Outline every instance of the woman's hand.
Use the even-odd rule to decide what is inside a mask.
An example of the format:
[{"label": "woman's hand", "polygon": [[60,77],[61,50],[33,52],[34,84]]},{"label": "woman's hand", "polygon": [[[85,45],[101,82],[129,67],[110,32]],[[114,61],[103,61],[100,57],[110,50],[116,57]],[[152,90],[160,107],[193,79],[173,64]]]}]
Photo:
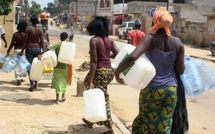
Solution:
[{"label": "woman's hand", "polygon": [[116,68],[115,73],[115,79],[116,79],[118,83],[123,84],[125,84],[124,80],[119,77],[120,74]]},{"label": "woman's hand", "polygon": [[22,56],[23,54],[22,50],[19,54],[18,52],[18,55]]},{"label": "woman's hand", "polygon": [[41,60],[42,59],[42,55],[38,55],[38,60]]},{"label": "woman's hand", "polygon": [[93,83],[89,83],[89,89],[93,89],[95,87]]}]

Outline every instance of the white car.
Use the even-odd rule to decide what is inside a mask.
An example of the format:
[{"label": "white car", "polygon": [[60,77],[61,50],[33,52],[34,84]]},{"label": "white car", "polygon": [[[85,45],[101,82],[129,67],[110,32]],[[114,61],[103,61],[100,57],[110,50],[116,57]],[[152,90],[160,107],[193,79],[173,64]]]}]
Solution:
[{"label": "white car", "polygon": [[135,24],[134,21],[130,21],[132,22],[123,22],[121,26],[118,28],[118,34],[119,32],[118,37],[120,40],[123,36],[123,40],[124,38],[126,41],[127,37],[128,31],[132,30]]}]

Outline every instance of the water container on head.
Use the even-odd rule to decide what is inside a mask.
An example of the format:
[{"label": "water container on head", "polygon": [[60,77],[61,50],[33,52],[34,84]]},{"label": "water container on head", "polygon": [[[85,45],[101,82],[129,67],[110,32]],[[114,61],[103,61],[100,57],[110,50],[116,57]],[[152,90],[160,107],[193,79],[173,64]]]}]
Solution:
[{"label": "water container on head", "polygon": [[208,66],[200,60],[194,59],[192,57],[192,59],[195,63],[197,67],[199,72],[204,84],[205,88],[206,91],[211,89],[215,88],[215,75],[210,68],[206,67]]},{"label": "water container on head", "polygon": [[8,62],[3,65],[2,70],[3,72],[8,73],[12,71],[15,67],[17,64],[20,57],[18,54],[14,54],[10,59]]},{"label": "water container on head", "polygon": [[54,51],[48,51],[44,53],[42,59],[43,63],[49,68],[52,68],[56,66],[57,64],[57,59],[56,55]]},{"label": "water container on head", "polygon": [[[120,74],[120,76],[125,82],[126,83],[130,86],[137,89],[141,89],[145,88],[154,77],[156,73],[155,69],[153,65],[150,61],[146,56],[145,54],[142,54],[131,66]],[[130,55],[136,47],[132,45],[128,44],[129,45],[125,45],[119,52],[115,58],[114,61],[115,66],[118,67],[118,66],[121,62],[124,59]]]},{"label": "water container on head", "polygon": [[107,119],[106,105],[105,100],[104,92],[100,89],[96,88],[92,89],[91,89],[84,91],[83,96],[84,94],[84,104],[85,114],[85,118],[91,122],[93,122],[106,121]]},{"label": "water container on head", "polygon": [[43,63],[40,59],[39,61],[37,57],[36,56],[33,60],[30,71],[30,79],[32,80],[36,80],[37,81],[41,80],[42,77],[44,64]]},{"label": "water container on head", "polygon": [[63,41],[61,45],[58,57],[58,61],[66,64],[72,64],[72,63],[74,59],[76,48],[76,44],[70,42],[64,41]]},{"label": "water container on head", "polygon": [[189,58],[191,57],[185,56],[184,59],[185,68],[184,72],[180,77],[184,86],[186,94],[190,96],[195,96],[200,94],[204,92],[205,91],[205,87],[201,76],[197,67],[194,61]]}]

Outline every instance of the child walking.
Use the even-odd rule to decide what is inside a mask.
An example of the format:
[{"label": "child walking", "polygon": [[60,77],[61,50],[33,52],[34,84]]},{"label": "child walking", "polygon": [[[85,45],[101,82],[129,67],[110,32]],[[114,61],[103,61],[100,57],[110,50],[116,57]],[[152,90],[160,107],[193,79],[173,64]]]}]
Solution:
[{"label": "child walking", "polygon": [[[62,94],[61,99],[61,100],[63,103],[66,99],[65,95],[67,86],[67,81],[68,77],[72,77],[67,75],[68,71],[72,72],[69,70],[68,69],[68,65],[64,63],[58,62],[57,61],[57,65],[54,68],[52,81],[51,84],[51,88],[55,89],[56,93],[56,101],[55,99],[54,103],[58,104],[59,100],[59,94]],[[41,53],[38,57],[40,60],[42,54],[49,50],[55,51],[57,58],[60,50],[61,44],[60,42],[49,47],[48,48],[47,50]],[[60,38],[61,42],[66,41],[72,41],[73,35],[73,33],[68,39],[68,34],[65,32],[64,32],[60,34]]]}]

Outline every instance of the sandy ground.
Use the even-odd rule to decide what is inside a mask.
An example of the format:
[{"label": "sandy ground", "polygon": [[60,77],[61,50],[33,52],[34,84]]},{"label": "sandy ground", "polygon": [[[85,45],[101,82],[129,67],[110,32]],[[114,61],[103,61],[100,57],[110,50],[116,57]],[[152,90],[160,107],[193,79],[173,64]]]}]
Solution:
[{"label": "sandy ground", "polygon": [[[81,120],[84,116],[84,106],[82,97],[76,97],[77,90],[73,89],[76,85],[68,86],[66,96],[67,99],[65,103],[61,102],[57,105],[53,103],[55,96],[55,92],[52,88],[51,90],[50,87],[51,80],[43,80],[39,81],[38,88],[33,92],[28,92],[29,84],[28,77],[24,77],[24,81],[21,86],[17,86],[14,77],[14,72],[6,74],[0,74],[0,96],[4,95],[17,93],[26,95],[30,96],[30,100],[12,101],[8,101],[0,100],[0,134],[65,134],[99,134],[107,130],[106,128],[97,126],[95,129],[90,129],[85,126]],[[77,59],[86,59],[90,58],[78,52],[77,51],[76,55],[77,61],[74,61],[73,68],[78,68],[82,61]],[[52,44],[59,42],[58,37],[50,37],[51,43]],[[87,71],[78,74],[82,78],[86,75]],[[116,130],[116,133],[121,134],[121,132],[114,126]]]}]

